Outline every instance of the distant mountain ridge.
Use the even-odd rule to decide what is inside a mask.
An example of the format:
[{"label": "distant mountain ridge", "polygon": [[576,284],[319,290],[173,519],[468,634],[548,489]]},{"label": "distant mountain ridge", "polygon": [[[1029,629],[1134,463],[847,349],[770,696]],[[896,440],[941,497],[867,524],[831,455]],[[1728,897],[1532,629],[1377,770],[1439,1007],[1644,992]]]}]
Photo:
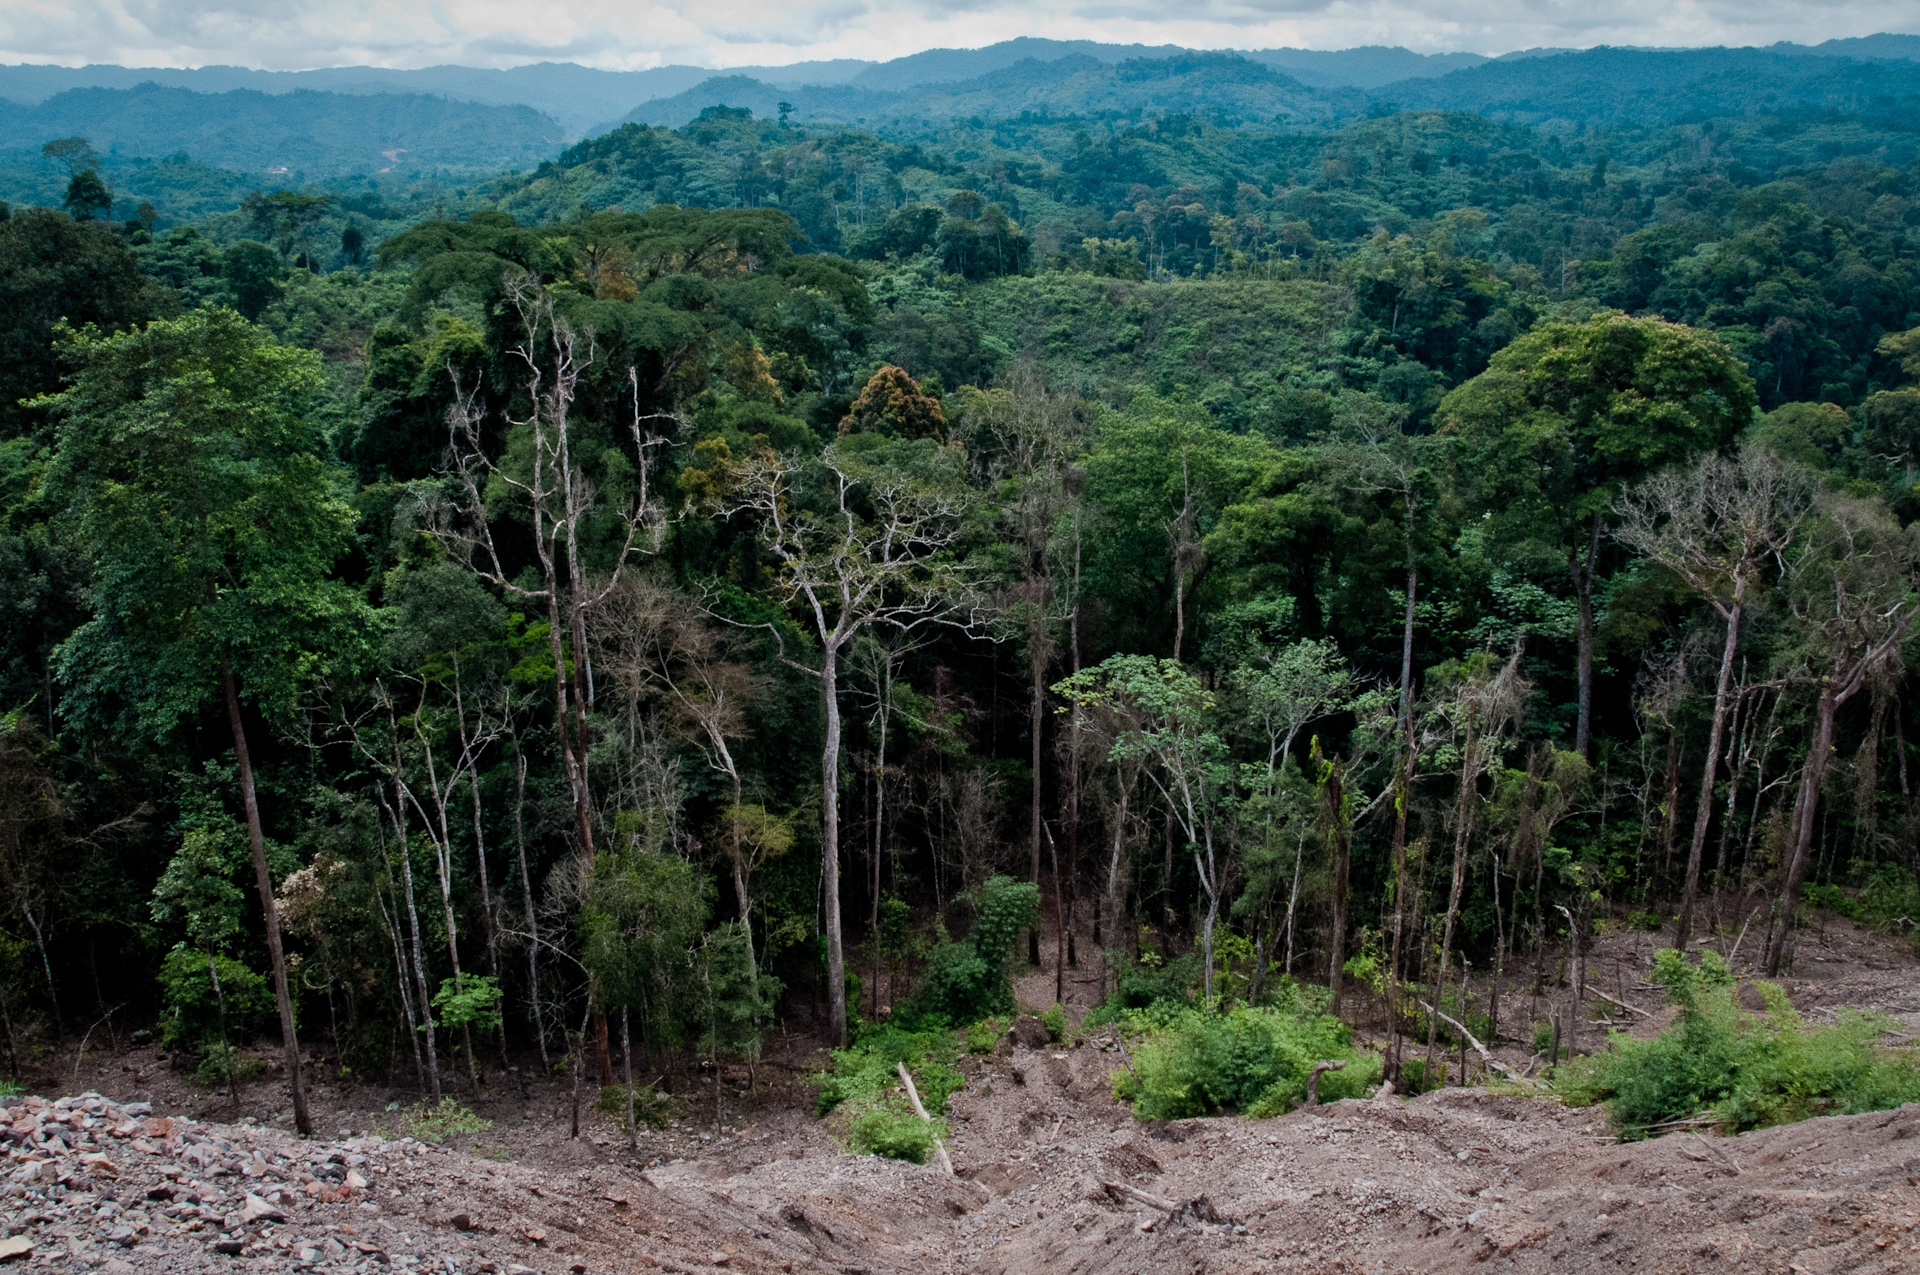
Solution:
[{"label": "distant mountain ridge", "polygon": [[1554,128],[1830,108],[1920,117],[1920,35],[1882,34],[1810,46],[1779,44],[1764,48],[1527,50],[1491,58],[1374,46],[1336,51],[1281,49],[1240,52],[1020,38],[977,49],[933,49],[884,63],[844,60],[721,72],[687,66],[621,73],[551,62],[497,71],[449,66],[403,71],[358,66],[303,72],[264,72],[228,67],[168,71],[112,67],[0,66],[0,147],[34,151],[50,137],[86,135],[102,153],[158,158],[184,152],[200,163],[291,180],[389,172],[402,176],[459,177],[535,167],[571,141],[629,123],[678,126],[719,105],[772,119],[786,103],[798,122],[912,130],[916,121],[1082,115],[1132,117],[1183,114],[1273,127],[1390,109],[1447,110]]},{"label": "distant mountain ridge", "polygon": [[525,105],[489,105],[418,94],[342,94],[304,90],[272,95],[245,88],[212,95],[149,83],[127,89],[85,88],[68,90],[32,106],[0,111],[0,149],[35,149],[51,138],[85,135],[100,154],[159,157],[185,153],[204,165],[276,176],[304,174],[311,179],[388,171],[404,175],[464,177],[530,167],[559,152],[563,139],[560,124]]}]

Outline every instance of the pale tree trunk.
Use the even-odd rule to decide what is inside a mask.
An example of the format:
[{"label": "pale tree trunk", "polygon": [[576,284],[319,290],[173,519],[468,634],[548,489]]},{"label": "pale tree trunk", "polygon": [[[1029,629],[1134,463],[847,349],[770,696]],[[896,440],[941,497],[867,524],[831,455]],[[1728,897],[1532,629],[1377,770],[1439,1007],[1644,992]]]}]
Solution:
[{"label": "pale tree trunk", "polygon": [[[463,759],[470,781],[477,876],[481,891],[482,915],[489,973],[497,979],[502,977],[498,945],[498,926],[491,897],[486,855],[482,800],[479,786],[478,761],[467,731],[458,657],[455,652],[454,664],[457,719],[459,723]],[[498,1038],[503,1069],[509,1066],[504,1013],[499,1019]]]},{"label": "pale tree trunk", "polygon": [[1577,688],[1578,706],[1575,749],[1582,757],[1589,757],[1590,747],[1594,634],[1593,590],[1602,522],[1597,512],[1593,517],[1589,542],[1584,560],[1573,563],[1571,573],[1577,604],[1577,627],[1578,645]]},{"label": "pale tree trunk", "polygon": [[523,903],[528,919],[529,934],[528,959],[530,1006],[544,1072],[550,1074],[552,1065],[547,1046],[538,975],[539,925],[533,897],[526,853],[524,829],[524,809],[527,766],[523,748],[516,747],[515,846],[522,887]]},{"label": "pale tree trunk", "polygon": [[427,1073],[430,1097],[437,1103],[441,1096],[435,1027],[432,1016],[431,994],[426,976],[422,940],[414,887],[404,810],[408,799],[401,770],[396,725],[394,771],[396,832],[402,873],[403,897],[409,924],[411,957],[426,1049]]},{"label": "pale tree trunk", "polygon": [[1728,627],[1718,674],[1714,709],[1696,808],[1681,905],[1675,931],[1674,948],[1684,952],[1691,941],[1704,849],[1712,814],[1714,786],[1723,750],[1726,724],[1730,706],[1734,663],[1743,609],[1745,578],[1738,577],[1730,604],[1723,613]]},{"label": "pale tree trunk", "polygon": [[237,762],[249,839],[263,911],[264,928],[272,969],[296,1128],[301,1137],[311,1136],[312,1124],[304,1089],[300,1053],[295,1031],[291,998],[272,879],[266,856],[248,744],[244,730],[235,677],[230,662],[222,656],[220,670]]},{"label": "pale tree trunk", "polygon": [[[1031,809],[1030,828],[1030,879],[1038,891],[1041,883],[1042,791],[1042,749],[1045,695],[1045,670],[1047,658],[1044,622],[1038,611],[1042,600],[1038,581],[1030,581],[1028,601],[1030,610],[1029,628]],[[1039,924],[1029,927],[1029,965],[1040,966]]]},{"label": "pale tree trunk", "polygon": [[1809,851],[1818,808],[1821,784],[1831,756],[1835,717],[1845,697],[1829,685],[1823,687],[1817,704],[1814,734],[1805,763],[1793,815],[1793,850],[1790,858],[1779,910],[1765,959],[1765,973],[1770,978],[1778,975],[1792,931],[1800,892],[1811,858]]},{"label": "pale tree trunk", "polygon": [[847,1009],[840,895],[839,848],[839,756],[842,727],[837,695],[837,644],[826,647],[820,676],[826,728],[822,757],[823,794],[823,862],[825,922],[828,944],[829,1040],[837,1047],[844,1047],[847,1040]]}]

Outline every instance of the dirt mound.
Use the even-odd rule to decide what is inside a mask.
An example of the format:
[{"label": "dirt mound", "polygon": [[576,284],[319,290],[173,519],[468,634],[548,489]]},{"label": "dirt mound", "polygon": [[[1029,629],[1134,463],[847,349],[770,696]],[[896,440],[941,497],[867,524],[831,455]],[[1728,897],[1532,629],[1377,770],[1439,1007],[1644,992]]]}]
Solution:
[{"label": "dirt mound", "polygon": [[1029,1272],[1466,1270],[1493,1259],[1504,1269],[1551,1271],[1743,1269],[1824,1272],[1920,1270],[1920,1108],[1816,1120],[1728,1139],[1684,1135],[1623,1147],[1605,1136],[1595,1113],[1536,1098],[1451,1089],[1412,1101],[1349,1100],[1260,1123],[1222,1118],[1141,1126],[1102,1091],[1109,1055],[1087,1047],[973,1061],[976,1079],[955,1100],[953,1153],[960,1174],[842,1153],[784,1126],[730,1140],[707,1156],[648,1169],[602,1162],[568,1172],[377,1138],[301,1142],[274,1128],[151,1118],[93,1095],[11,1110],[6,1250],[78,1269],[190,1272],[237,1270],[549,1272],[608,1271]]},{"label": "dirt mound", "polygon": [[[369,1135],[302,1142],[267,1124],[196,1122],[189,1093],[166,1093],[169,1071],[137,1054],[119,1075],[154,1107],[89,1094],[53,1103],[16,1099],[0,1120],[6,1156],[0,1260],[86,1271],[379,1273],[792,1272],[942,1275],[1175,1272],[1716,1271],[1729,1269],[1810,1274],[1920,1271],[1920,1108],[1815,1120],[1729,1139],[1685,1133],[1627,1146],[1607,1135],[1600,1113],[1517,1092],[1454,1087],[1415,1100],[1348,1100],[1262,1122],[1228,1118],[1139,1123],[1109,1092],[1120,1056],[1091,1040],[1051,1046],[1029,1031],[1030,1047],[1003,1040],[996,1055],[961,1059],[968,1085],[951,1098],[953,1178],[927,1167],[843,1154],[807,1108],[811,1046],[762,1061],[758,1100],[728,1099],[731,1125],[677,1123],[629,1142],[600,1114],[577,1141],[566,1137],[566,1091],[554,1085],[484,1092],[494,1127],[456,1150]],[[1874,936],[1824,931],[1803,941],[1794,997],[1812,1019],[1846,1004],[1874,1005],[1916,1023],[1913,960]],[[1641,982],[1655,938],[1622,933],[1595,954],[1596,1013],[1621,1006],[1622,1024],[1644,1035],[1664,1021],[1658,990]],[[387,1096],[331,1084],[316,1091],[337,1125],[380,1123]],[[695,1106],[714,1084],[745,1085],[745,1076],[693,1077]]]}]

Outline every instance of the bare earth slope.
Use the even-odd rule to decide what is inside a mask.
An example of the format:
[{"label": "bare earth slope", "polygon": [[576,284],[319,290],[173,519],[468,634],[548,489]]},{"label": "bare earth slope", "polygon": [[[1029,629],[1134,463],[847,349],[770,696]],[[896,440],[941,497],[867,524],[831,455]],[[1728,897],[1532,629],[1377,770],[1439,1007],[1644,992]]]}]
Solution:
[{"label": "bare earth slope", "polygon": [[[1728,1139],[1687,1133],[1627,1146],[1606,1135],[1600,1112],[1513,1093],[1460,1087],[1417,1098],[1339,1102],[1263,1122],[1226,1118],[1143,1125],[1109,1096],[1118,1054],[1088,1042],[962,1060],[969,1079],[950,1107],[955,1178],[937,1169],[844,1154],[806,1109],[809,1056],[773,1057],[760,1073],[770,1092],[719,1136],[686,1127],[644,1132],[632,1148],[603,1115],[578,1141],[567,1138],[564,1090],[488,1091],[493,1128],[453,1149],[365,1136],[366,1114],[388,1095],[327,1085],[315,1094],[321,1119],[363,1134],[301,1143],[280,1127],[188,1119],[233,1109],[192,1099],[150,1054],[125,1054],[95,1082],[123,1097],[152,1096],[154,1109],[100,1097],[14,1100],[0,1121],[0,1261],[17,1268],[126,1272],[644,1272],[974,1273],[1425,1272],[1920,1272],[1920,1108],[1814,1120]],[[1848,927],[1804,939],[1792,994],[1810,1020],[1845,1005],[1875,1006],[1915,1023],[1915,963],[1906,951]],[[1634,984],[1655,939],[1621,934],[1596,960],[1594,983],[1641,1003],[1634,1030],[1658,1029],[1657,990]]]}]

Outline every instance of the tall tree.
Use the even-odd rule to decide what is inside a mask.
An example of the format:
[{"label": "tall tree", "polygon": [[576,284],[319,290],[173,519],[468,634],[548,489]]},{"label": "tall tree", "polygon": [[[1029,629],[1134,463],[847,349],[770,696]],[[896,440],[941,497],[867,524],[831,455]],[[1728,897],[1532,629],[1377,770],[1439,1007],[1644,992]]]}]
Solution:
[{"label": "tall tree", "polygon": [[296,1124],[303,1135],[312,1132],[243,704],[248,699],[270,714],[291,704],[301,683],[360,632],[365,618],[356,594],[329,576],[356,523],[339,492],[340,476],[321,459],[327,443],[310,407],[320,381],[318,356],[280,347],[233,312],[213,309],[119,335],[78,333],[65,351],[76,371],[69,389],[45,402],[59,426],[49,492],[91,559],[95,614],[59,651],[59,670],[69,689],[61,711],[75,725],[161,736],[198,715],[210,699],[222,702],[231,735],[275,987]]},{"label": "tall tree", "polygon": [[1743,446],[1733,459],[1711,454],[1689,468],[1664,471],[1629,490],[1615,505],[1621,541],[1672,571],[1706,600],[1726,628],[1674,942],[1683,951],[1690,944],[1702,861],[1732,700],[1735,660],[1750,593],[1770,563],[1780,569],[1812,501],[1812,475],[1761,446]]},{"label": "tall tree", "polygon": [[862,631],[883,627],[907,633],[934,624],[973,621],[973,582],[950,555],[964,531],[965,484],[960,452],[925,439],[893,440],[878,432],[859,432],[826,449],[817,459],[760,451],[736,466],[718,507],[754,518],[762,547],[780,564],[775,586],[784,604],[799,615],[818,645],[818,665],[783,655],[784,662],[818,679],[826,727],[821,753],[823,864],[831,1040],[840,1045],[846,1041],[847,1012],[840,888],[840,664],[847,647]]},{"label": "tall tree", "polygon": [[1845,496],[1824,497],[1802,553],[1796,558],[1786,590],[1799,641],[1789,653],[1792,674],[1811,683],[1816,695],[1813,728],[1789,827],[1788,854],[1781,899],[1766,956],[1766,974],[1777,975],[1796,921],[1799,896],[1808,868],[1822,782],[1832,755],[1835,721],[1839,709],[1877,678],[1900,670],[1903,649],[1920,617],[1920,524],[1902,529],[1878,503]]},{"label": "tall tree", "polygon": [[1577,713],[1574,749],[1586,756],[1590,746],[1595,625],[1594,602],[1600,554],[1613,499],[1623,485],[1696,454],[1719,449],[1751,421],[1757,399],[1751,378],[1739,358],[1710,331],[1608,311],[1582,323],[1546,323],[1495,354],[1487,370],[1448,394],[1435,414],[1440,430],[1462,440],[1454,472],[1489,517],[1496,537],[1511,544],[1531,543],[1550,549],[1565,561],[1577,609]]},{"label": "tall tree", "polygon": [[[1074,502],[1067,489],[1068,474],[1085,435],[1078,403],[1050,391],[1032,368],[1023,368],[1006,387],[968,396],[964,419],[995,488],[1017,574],[1008,613],[1021,632],[1028,663],[1030,769],[1030,881],[1039,886],[1043,829],[1043,753],[1047,675],[1055,648],[1060,596],[1055,581],[1057,538]],[[1029,930],[1029,962],[1039,964],[1038,930]],[[1062,963],[1068,919],[1057,919]]]}]

